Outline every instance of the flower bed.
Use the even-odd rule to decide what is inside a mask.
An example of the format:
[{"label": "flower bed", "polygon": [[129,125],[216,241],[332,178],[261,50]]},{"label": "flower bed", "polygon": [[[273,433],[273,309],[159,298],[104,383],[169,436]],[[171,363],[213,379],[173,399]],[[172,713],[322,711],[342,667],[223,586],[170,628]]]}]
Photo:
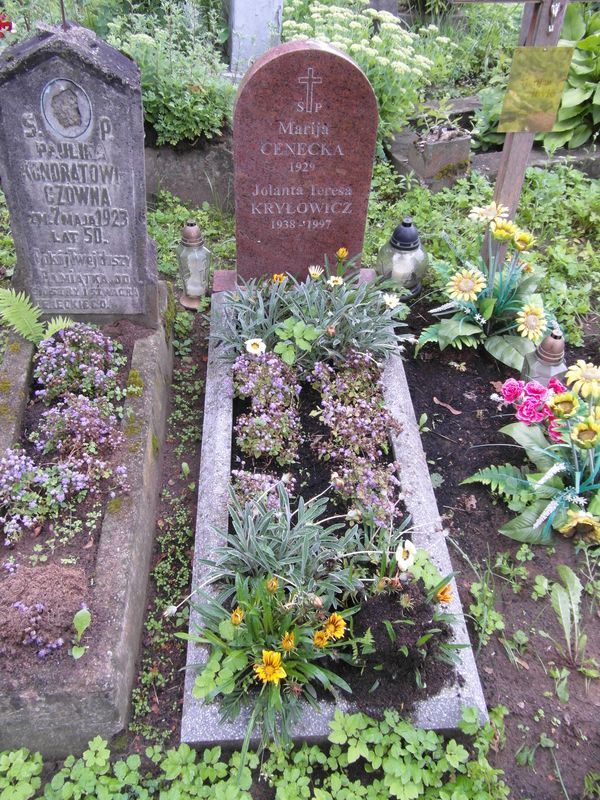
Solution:
[{"label": "flower bed", "polygon": [[[467,642],[460,619],[447,616],[444,601],[451,601],[449,611],[461,613],[451,590],[450,568],[414,419],[410,406],[399,411],[406,393],[399,356],[389,357],[381,390],[377,390],[376,361],[397,346],[391,325],[397,305],[375,287],[362,286],[355,279],[317,288],[318,275],[302,285],[272,287],[263,298],[251,285],[248,292],[213,297],[212,343],[209,358],[193,587],[204,594],[192,608],[188,665],[206,664],[200,675],[188,669],[181,739],[192,743],[240,742],[246,733],[256,738],[255,722],[261,721],[261,733],[277,737],[281,722],[283,736],[324,737],[335,706],[321,694],[332,690],[337,707],[350,708],[349,663],[362,662],[371,677],[364,688],[364,707],[377,708],[372,696],[397,681],[409,688],[405,693],[384,691],[385,702],[421,698],[413,713],[419,724],[440,729],[455,729],[462,705],[475,705],[485,714],[470,648],[458,651],[460,676],[436,694],[419,687],[420,665],[415,655],[422,655],[427,668],[434,649],[449,654],[441,629],[446,622],[452,623],[452,644]],[[295,461],[295,436],[306,428],[293,419],[298,407],[297,382],[271,351],[280,342],[293,347],[293,368],[310,377],[321,407],[311,407],[324,430],[313,442],[312,461],[328,457],[326,485],[321,497],[303,495],[313,476],[301,470],[291,476],[288,459]],[[251,395],[254,418],[241,406],[236,423],[237,447],[247,450],[243,474],[236,470],[236,485],[246,492],[231,501],[232,527],[227,510],[231,463],[233,400],[224,396],[233,376],[236,392]],[[294,326],[288,325],[276,307],[283,293],[290,304],[303,292],[314,300],[312,320],[299,303],[294,306]],[[391,464],[399,468],[407,510],[412,514],[412,541],[397,519],[398,479]],[[384,320],[379,328],[364,318],[362,328],[372,347],[356,346],[356,317],[373,314],[373,303]],[[406,642],[399,629],[413,627],[417,608],[426,607],[425,631]],[[362,467],[379,473],[385,489],[365,491],[364,473],[353,483],[354,472]],[[268,311],[269,323],[243,306],[249,299]],[[380,465],[370,457],[384,455],[391,432],[390,465]],[[257,436],[265,403],[273,416],[263,420],[269,438]],[[228,314],[243,327],[243,341],[227,321]],[[360,623],[361,607],[371,603],[370,621]],[[232,369],[222,355],[227,349],[238,359]],[[377,619],[382,606],[387,608],[392,619]],[[391,643],[387,668],[383,639]],[[362,436],[356,420],[368,420]],[[347,439],[349,418],[355,440]],[[426,554],[418,546],[433,541]],[[403,458],[401,444],[412,448]],[[217,576],[221,583],[206,592]],[[262,495],[248,497],[259,486]],[[297,346],[308,329],[306,344]],[[247,706],[249,690],[256,699]],[[218,722],[220,710],[229,720]],[[401,669],[408,662],[410,678]]]},{"label": "flower bed", "polygon": [[[7,747],[26,745],[53,756],[82,748],[90,737],[103,729],[110,736],[124,724],[141,621],[153,526],[154,484],[159,475],[156,457],[164,432],[164,394],[169,378],[170,362],[163,329],[150,334],[128,322],[114,327],[115,339],[79,323],[42,342],[34,356],[33,389],[22,423],[21,447],[7,448],[0,460],[0,523],[4,532],[0,583],[0,667],[3,677],[3,693],[0,705],[0,746]],[[119,355],[118,337],[126,343],[127,357]],[[29,371],[25,369],[22,391],[26,388]]]}]

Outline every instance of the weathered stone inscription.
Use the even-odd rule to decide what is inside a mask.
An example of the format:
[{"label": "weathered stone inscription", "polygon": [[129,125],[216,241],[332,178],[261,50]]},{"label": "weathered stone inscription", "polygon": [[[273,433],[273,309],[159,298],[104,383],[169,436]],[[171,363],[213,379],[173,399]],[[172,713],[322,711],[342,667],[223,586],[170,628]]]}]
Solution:
[{"label": "weathered stone inscription", "polygon": [[54,30],[25,43],[19,66],[0,60],[0,84],[3,100],[0,112],[0,140],[3,149],[2,184],[7,196],[18,258],[15,280],[45,312],[89,317],[128,316],[152,325],[155,314],[156,282],[155,267],[147,261],[149,251],[145,223],[145,194],[143,164],[143,137],[136,69],[133,64],[85,30],[77,27],[67,32]]},{"label": "weathered stone inscription", "polygon": [[268,53],[251,68],[240,87],[234,118],[234,152],[238,272],[245,278],[268,272],[288,271],[299,276],[305,276],[309,265],[323,262],[326,255],[332,260],[337,249],[344,246],[355,256],[362,248],[377,125],[376,101],[366,77],[350,59],[328,47],[312,42],[293,42],[278,47]]}]

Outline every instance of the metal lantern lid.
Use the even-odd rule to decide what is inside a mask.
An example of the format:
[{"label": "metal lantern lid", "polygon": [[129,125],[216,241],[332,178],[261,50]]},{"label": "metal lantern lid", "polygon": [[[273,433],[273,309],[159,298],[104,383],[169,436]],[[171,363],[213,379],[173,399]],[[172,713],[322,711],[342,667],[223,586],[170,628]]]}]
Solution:
[{"label": "metal lantern lid", "polygon": [[562,332],[559,328],[555,328],[552,332],[541,341],[537,348],[537,355],[540,360],[548,364],[559,364],[563,361],[565,352],[565,344]]},{"label": "metal lantern lid", "polygon": [[189,247],[202,246],[204,243],[204,238],[201,230],[195,221],[190,219],[186,223],[183,227],[181,233],[181,239],[180,241],[183,246]]},{"label": "metal lantern lid", "polygon": [[402,251],[410,251],[418,249],[420,245],[420,241],[418,232],[412,221],[412,217],[408,216],[404,218],[401,224],[397,226],[392,235],[390,242],[391,246],[396,249]]}]

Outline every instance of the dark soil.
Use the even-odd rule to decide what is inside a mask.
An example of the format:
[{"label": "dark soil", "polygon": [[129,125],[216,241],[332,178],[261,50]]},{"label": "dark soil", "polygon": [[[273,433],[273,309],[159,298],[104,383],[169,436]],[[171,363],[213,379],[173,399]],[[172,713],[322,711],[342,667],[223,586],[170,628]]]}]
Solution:
[{"label": "dark soil", "polygon": [[[529,576],[517,594],[503,575],[495,576],[496,606],[505,618],[504,639],[509,639],[520,628],[530,639],[517,665],[512,664],[497,634],[477,654],[477,663],[488,707],[503,703],[511,712],[506,719],[507,743],[493,758],[495,765],[503,769],[513,797],[534,800],[565,800],[549,749],[537,748],[534,768],[518,765],[514,758],[521,745],[536,746],[542,731],[556,743],[554,751],[562,779],[571,799],[582,798],[584,775],[600,768],[600,680],[587,682],[571,666],[568,684],[571,697],[566,705],[558,700],[549,671],[553,665],[568,666],[549,640],[539,634],[544,631],[562,642],[562,633],[548,599],[532,600],[531,595],[535,575],[544,575],[550,580],[557,580],[556,566],[566,564],[576,571],[582,568],[582,557],[576,554],[573,542],[557,537],[552,549],[534,546],[534,558],[526,564]],[[449,531],[451,556],[465,613],[473,601],[469,588],[477,578],[458,548],[476,565],[493,564],[497,553],[508,552],[513,558],[520,544],[498,533],[498,528],[514,516],[503,503],[494,500],[486,488],[479,484],[459,485],[462,480],[489,464],[521,461],[521,452],[497,430],[512,419],[510,412],[499,413],[489,394],[498,390],[495,384],[509,376],[506,371],[479,350],[438,350],[428,345],[417,360],[407,359],[405,366],[417,419],[425,412],[430,430],[422,435],[431,473],[438,473],[444,480],[436,490],[438,504]],[[592,609],[592,599],[587,595],[583,601],[583,623],[589,635],[587,655],[600,660],[598,600]],[[598,328],[593,324],[586,331],[586,348],[569,351],[568,364],[579,358],[598,359]],[[408,321],[415,334],[432,321],[416,304]],[[478,635],[470,622],[470,639],[477,650]],[[449,405],[460,414],[453,413],[437,401]]]}]

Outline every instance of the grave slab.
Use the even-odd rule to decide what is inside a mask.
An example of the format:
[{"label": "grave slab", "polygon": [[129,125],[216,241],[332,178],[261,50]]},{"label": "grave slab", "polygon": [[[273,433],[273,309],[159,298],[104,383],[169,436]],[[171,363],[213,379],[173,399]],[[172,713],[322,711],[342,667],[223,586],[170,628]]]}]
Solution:
[{"label": "grave slab", "polygon": [[261,275],[269,264],[273,272],[288,272],[304,278],[310,265],[323,264],[326,256],[334,264],[337,249],[344,247],[355,257],[362,249],[378,120],[377,101],[367,78],[352,59],[328,45],[310,41],[284,43],[268,52],[251,67],[240,85],[234,113],[234,183],[238,274],[245,279]]},{"label": "grave slab", "polygon": [[[228,488],[230,480],[233,414],[232,369],[221,357],[217,338],[226,309],[227,293],[213,294],[206,388],[192,587],[207,592],[208,569],[201,561],[210,557],[222,542],[217,532],[228,528]],[[395,458],[400,462],[400,477],[407,510],[412,516],[412,542],[430,552],[433,563],[446,575],[452,568],[401,359],[393,356],[388,362],[384,374],[384,392],[388,409],[403,426],[402,432],[392,438]],[[452,580],[453,599],[447,610],[458,618],[453,627],[453,641],[469,645],[460,650],[455,682],[415,706],[412,716],[415,725],[444,732],[455,732],[465,706],[477,707],[482,721],[487,719],[486,705],[468,636],[456,585]],[[199,747],[211,746],[217,743],[238,747],[243,740],[249,716],[247,709],[233,722],[221,722],[218,703],[207,704],[193,697],[192,692],[198,665],[202,666],[208,658],[208,649],[190,640],[188,646],[181,737],[181,741]],[[336,710],[354,712],[358,710],[349,700],[343,699],[338,703],[320,701],[320,715],[306,704],[293,734],[296,741],[324,741],[329,733],[329,723]],[[192,606],[190,616],[190,633],[197,633],[201,625],[201,616]]]},{"label": "grave slab", "polygon": [[139,69],[133,62],[86,29],[69,22],[68,28],[46,26],[30,39],[3,51],[0,57],[0,182],[6,195],[17,258],[13,285],[28,294],[47,316],[66,314],[73,318],[102,324],[124,318],[155,328],[158,321],[156,261],[154,247],[147,236],[143,145],[144,137]]}]

